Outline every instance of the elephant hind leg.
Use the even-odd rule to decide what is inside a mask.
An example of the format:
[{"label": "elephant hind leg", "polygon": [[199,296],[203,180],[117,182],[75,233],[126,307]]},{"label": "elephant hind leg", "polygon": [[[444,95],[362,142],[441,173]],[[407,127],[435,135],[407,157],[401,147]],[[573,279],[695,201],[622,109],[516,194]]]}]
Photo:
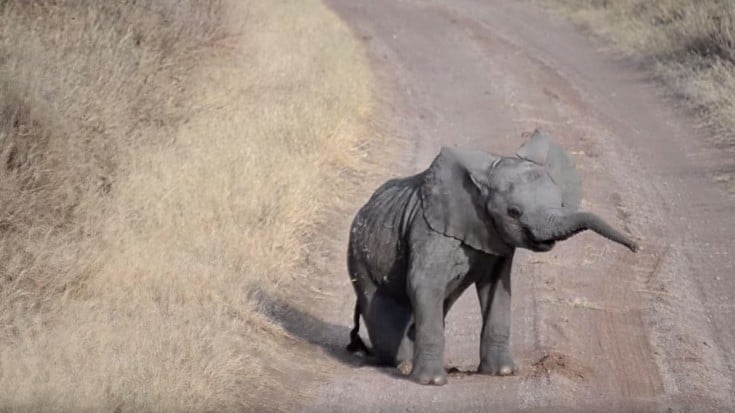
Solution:
[{"label": "elephant hind leg", "polygon": [[350,333],[350,342],[347,347],[347,350],[352,353],[361,352],[367,355],[371,355],[371,351],[365,344],[359,335],[359,331],[361,311],[359,301],[356,301],[355,305],[354,314],[354,326]]},{"label": "elephant hind leg", "polygon": [[372,346],[372,350],[378,364],[387,365],[395,367],[406,361],[413,360],[413,338],[411,333],[413,322],[413,315],[410,304],[400,302],[390,296],[377,292],[372,298],[368,310],[363,314]]},{"label": "elephant hind leg", "polygon": [[[386,350],[383,341],[378,341],[379,347],[376,352],[370,349],[361,338],[359,334],[359,325],[361,313],[361,309],[358,301],[355,306],[354,319],[354,326],[350,333],[350,342],[346,347],[349,352],[354,353],[362,353],[367,363],[378,366],[390,366],[394,367],[398,364],[405,361],[410,361],[412,356],[412,341],[408,341],[408,337],[403,337],[399,345],[397,350]],[[387,332],[388,336],[393,336],[395,333]],[[405,352],[408,347],[409,353]]]},{"label": "elephant hind leg", "polygon": [[[412,311],[409,303],[403,303],[380,291],[370,276],[367,266],[362,258],[355,254],[351,243],[348,249],[348,270],[355,290],[357,301],[353,318],[354,326],[350,333],[350,343],[346,348],[352,352],[368,349],[370,357],[367,359],[370,364],[396,366],[402,361],[411,360],[413,356],[413,341],[408,332],[413,320]],[[360,316],[362,316],[370,341],[371,347],[366,346],[359,335],[359,326]]]}]

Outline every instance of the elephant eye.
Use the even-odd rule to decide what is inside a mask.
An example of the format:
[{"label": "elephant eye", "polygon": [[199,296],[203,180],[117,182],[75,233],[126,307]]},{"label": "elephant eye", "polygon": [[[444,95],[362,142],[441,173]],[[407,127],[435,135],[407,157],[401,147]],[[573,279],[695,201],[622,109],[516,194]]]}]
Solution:
[{"label": "elephant eye", "polygon": [[507,212],[510,217],[515,219],[520,218],[522,214],[521,210],[518,207],[512,206],[508,208]]}]

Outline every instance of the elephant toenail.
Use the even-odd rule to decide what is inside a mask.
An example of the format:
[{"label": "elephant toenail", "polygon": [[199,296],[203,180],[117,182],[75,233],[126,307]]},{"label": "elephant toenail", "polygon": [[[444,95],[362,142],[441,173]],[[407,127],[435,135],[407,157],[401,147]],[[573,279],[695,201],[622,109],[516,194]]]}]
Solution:
[{"label": "elephant toenail", "polygon": [[445,378],[441,376],[437,376],[436,378],[435,376],[431,382],[431,384],[436,385],[443,385],[447,383],[446,378]]}]

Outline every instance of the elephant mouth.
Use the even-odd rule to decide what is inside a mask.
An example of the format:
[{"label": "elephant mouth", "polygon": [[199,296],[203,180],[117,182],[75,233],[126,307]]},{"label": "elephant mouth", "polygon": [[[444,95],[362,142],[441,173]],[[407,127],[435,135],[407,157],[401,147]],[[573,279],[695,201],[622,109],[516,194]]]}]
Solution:
[{"label": "elephant mouth", "polygon": [[549,240],[545,241],[533,241],[531,244],[532,248],[531,249],[536,252],[546,252],[551,250],[554,246],[556,242],[556,241],[552,240]]},{"label": "elephant mouth", "polygon": [[529,228],[524,228],[524,234],[527,248],[535,252],[545,252],[549,251],[554,247],[557,240],[553,239],[544,240],[535,238]]}]

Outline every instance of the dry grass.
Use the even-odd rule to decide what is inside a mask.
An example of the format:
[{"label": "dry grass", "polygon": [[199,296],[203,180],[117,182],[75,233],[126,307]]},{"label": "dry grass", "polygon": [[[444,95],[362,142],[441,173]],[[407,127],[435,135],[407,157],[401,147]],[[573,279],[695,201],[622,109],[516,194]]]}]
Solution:
[{"label": "dry grass", "polygon": [[33,2],[0,0],[0,328],[0,411],[228,411],[285,409],[299,393],[290,386],[303,384],[308,363],[292,363],[310,352],[255,312],[252,290],[265,290],[292,300],[309,281],[299,263],[305,252],[304,240],[324,216],[325,208],[343,201],[338,195],[344,183],[339,172],[360,166],[358,142],[371,109],[371,79],[364,56],[343,24],[317,0],[222,2],[150,0],[136,1],[48,0]]},{"label": "dry grass", "polygon": [[631,54],[644,57],[654,65],[657,71],[677,95],[684,98],[701,114],[706,125],[713,128],[719,143],[735,143],[735,49],[735,2],[727,0],[540,0],[562,10],[594,32],[614,42],[619,48]]}]

